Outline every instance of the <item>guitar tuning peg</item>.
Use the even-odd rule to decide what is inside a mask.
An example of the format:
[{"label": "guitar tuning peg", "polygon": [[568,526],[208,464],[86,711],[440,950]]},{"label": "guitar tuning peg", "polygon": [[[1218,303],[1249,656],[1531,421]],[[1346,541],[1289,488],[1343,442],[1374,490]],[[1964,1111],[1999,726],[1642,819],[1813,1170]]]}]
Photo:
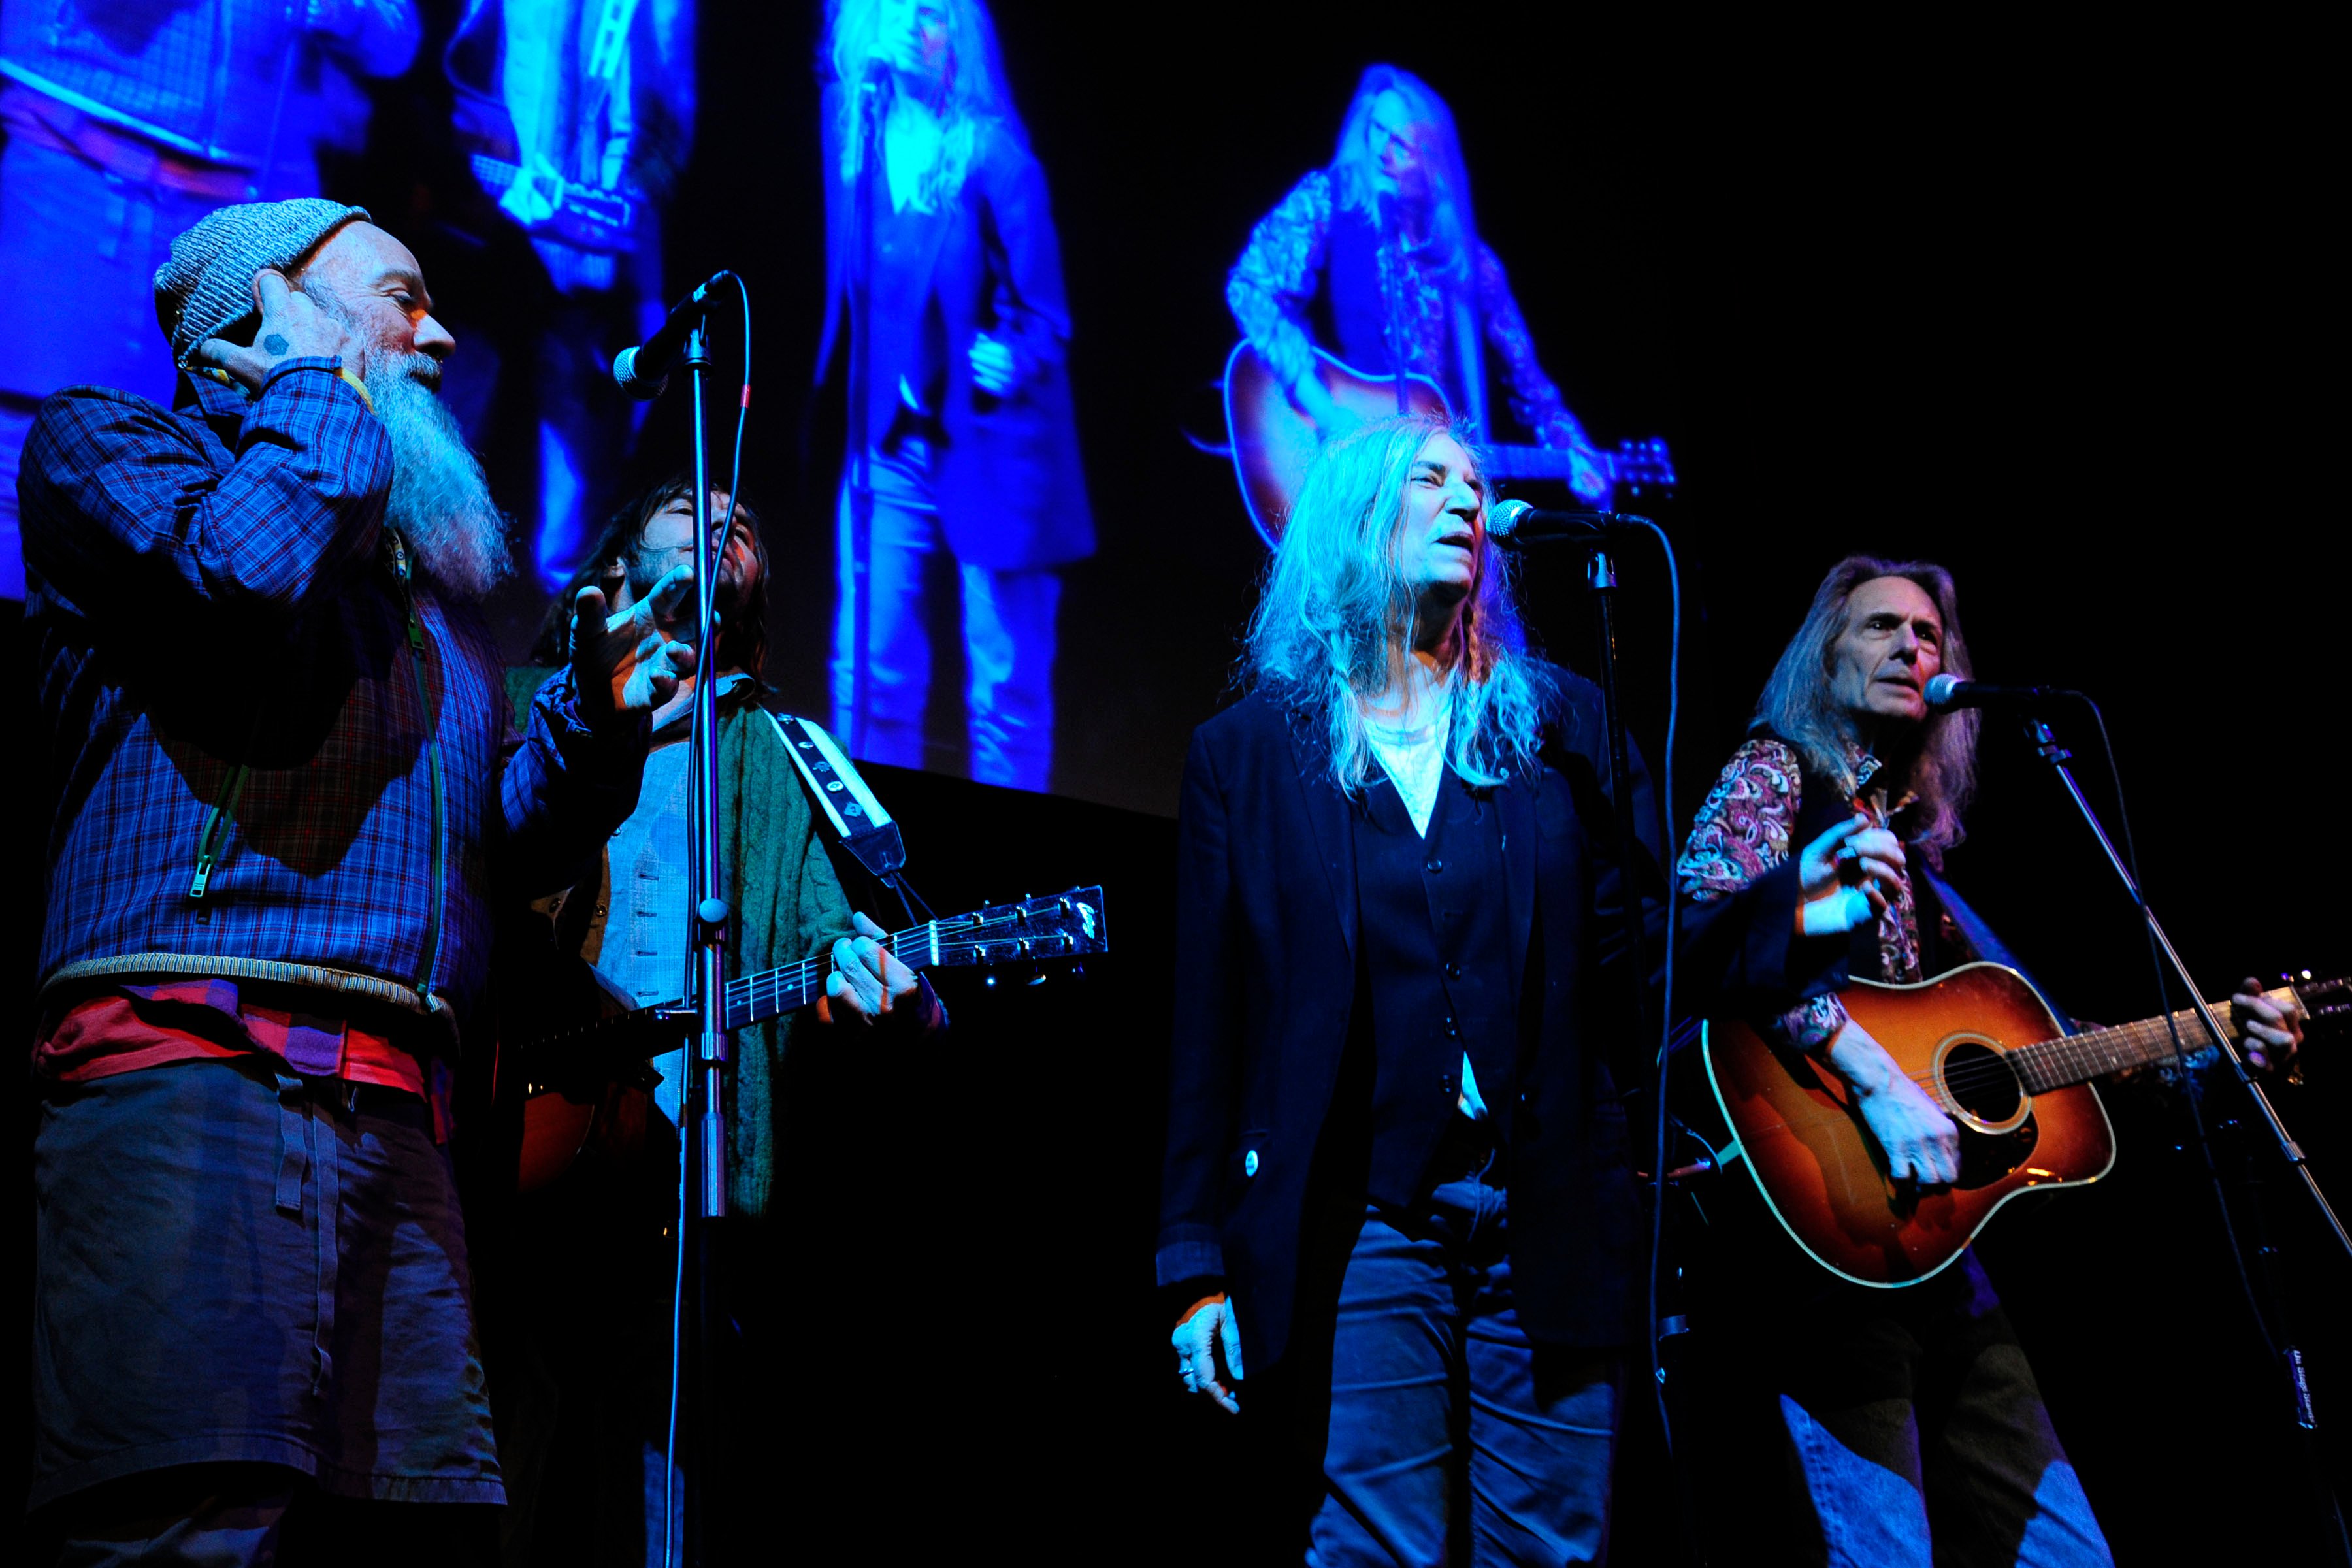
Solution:
[{"label": "guitar tuning peg", "polygon": [[1040,965],[1034,963],[1030,965],[1031,972],[1024,983],[1029,987],[1042,986],[1049,977]]},{"label": "guitar tuning peg", "polygon": [[998,975],[992,971],[984,975],[982,983],[985,989],[994,990],[998,984]]}]

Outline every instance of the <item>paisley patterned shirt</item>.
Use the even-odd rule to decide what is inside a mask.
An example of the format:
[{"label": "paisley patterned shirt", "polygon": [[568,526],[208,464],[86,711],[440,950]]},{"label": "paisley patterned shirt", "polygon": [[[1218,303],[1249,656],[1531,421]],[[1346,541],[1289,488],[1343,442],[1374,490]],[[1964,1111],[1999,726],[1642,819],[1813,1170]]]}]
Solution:
[{"label": "paisley patterned shirt", "polygon": [[[1700,810],[1677,869],[1685,894],[1697,902],[1727,896],[1785,861],[1797,848],[1790,841],[1801,804],[1803,774],[1796,749],[1774,737],[1750,738],[1734,753]],[[1905,875],[1877,928],[1882,975],[1893,983],[1914,983],[1923,978],[1916,904],[1909,879]],[[1843,1004],[1834,994],[1812,999],[1764,1024],[1764,1032],[1783,1047],[1814,1049],[1833,1037],[1848,1018]],[[1888,814],[1884,788],[1871,788],[1877,761],[1855,747],[1850,758],[1861,787],[1856,805],[1883,820]]]},{"label": "paisley patterned shirt", "polygon": [[[1298,381],[1312,364],[1306,315],[1320,286],[1335,208],[1334,183],[1326,170],[1307,174],[1254,229],[1247,247],[1229,275],[1226,298],[1237,323],[1285,386]],[[1475,281],[1477,320],[1515,416],[1543,446],[1556,449],[1590,450],[1589,439],[1538,361],[1532,338],[1497,256],[1481,241],[1475,246]],[[1383,292],[1392,304],[1386,335],[1391,353],[1407,370],[1451,385],[1449,310],[1443,271],[1425,248],[1383,243],[1377,256]]]}]

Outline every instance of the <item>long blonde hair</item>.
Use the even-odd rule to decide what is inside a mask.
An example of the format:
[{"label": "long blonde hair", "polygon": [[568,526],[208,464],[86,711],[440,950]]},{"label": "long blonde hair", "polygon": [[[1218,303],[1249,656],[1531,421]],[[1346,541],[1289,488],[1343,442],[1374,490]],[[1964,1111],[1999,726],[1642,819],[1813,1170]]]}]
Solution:
[{"label": "long blonde hair", "polygon": [[[1250,626],[1243,666],[1249,684],[1323,724],[1332,778],[1351,795],[1368,785],[1378,768],[1366,731],[1363,704],[1401,679],[1411,656],[1416,595],[1400,568],[1399,536],[1411,467],[1433,437],[1455,433],[1442,415],[1390,417],[1360,426],[1325,447],[1308,471],[1267,570],[1266,583]],[[1534,764],[1552,681],[1545,667],[1529,654],[1501,556],[1485,550],[1461,618],[1456,658],[1446,679],[1453,713],[1446,752],[1455,773],[1471,784],[1495,785]]]},{"label": "long blonde hair", "polygon": [[[949,59],[940,90],[926,106],[940,121],[942,140],[937,158],[919,184],[916,203],[919,210],[934,211],[953,205],[991,129],[1000,127],[1020,142],[1023,134],[1003,77],[992,21],[980,0],[932,0],[948,17]],[[858,117],[868,110],[862,88],[869,82],[880,98],[875,110],[887,118],[899,91],[882,30],[888,0],[833,0],[821,59],[842,88],[838,110],[839,179],[853,185],[862,173],[866,139]]]}]

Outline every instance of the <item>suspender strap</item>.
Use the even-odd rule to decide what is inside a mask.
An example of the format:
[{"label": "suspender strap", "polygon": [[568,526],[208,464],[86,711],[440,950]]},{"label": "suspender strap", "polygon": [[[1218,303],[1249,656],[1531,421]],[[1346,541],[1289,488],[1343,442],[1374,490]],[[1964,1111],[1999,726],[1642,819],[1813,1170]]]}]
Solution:
[{"label": "suspender strap", "polygon": [[861,865],[886,883],[906,864],[906,853],[898,826],[833,739],[821,726],[790,715],[777,715],[763,709],[835,832]]}]

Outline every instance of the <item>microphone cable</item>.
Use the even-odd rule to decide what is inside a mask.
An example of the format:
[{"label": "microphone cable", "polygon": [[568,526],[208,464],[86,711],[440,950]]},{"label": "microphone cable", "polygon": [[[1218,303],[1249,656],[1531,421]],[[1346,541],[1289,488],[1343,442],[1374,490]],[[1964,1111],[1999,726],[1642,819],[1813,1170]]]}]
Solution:
[{"label": "microphone cable", "polygon": [[[1656,540],[1666,564],[1671,612],[1667,716],[1658,799],[1667,912],[1654,1092],[1651,1238],[1647,1283],[1648,1359],[1652,1391],[1673,1485],[1685,1505],[1691,1501],[1686,1477],[1675,1445],[1662,1349],[1661,1289],[1667,1181],[1668,1116],[1667,1092],[1674,1038],[1675,973],[1682,899],[1678,873],[1679,840],[1675,833],[1675,763],[1679,736],[1684,602],[1677,556],[1665,531],[1653,520],[1642,517],[1641,523]],[[1692,1562],[1706,1563],[1692,1508],[1678,1509],[1685,1546]],[[1625,846],[1629,862],[1622,871],[1628,900],[1636,900],[1631,859],[1635,847]]]},{"label": "microphone cable", "polygon": [[[686,1271],[689,1176],[686,1128],[680,1127],[678,1194],[670,1320],[669,1371],[664,1462],[662,1564],[673,1568],[677,1540],[676,1484],[680,1473],[677,1446],[683,1359],[683,1287]],[[747,287],[740,276],[729,268],[713,277],[730,281],[739,299],[741,314],[741,375],[728,491],[728,507],[711,558],[713,574],[720,572],[726,542],[730,542],[740,495],[742,451],[751,389],[752,330]],[[716,626],[706,628],[704,655],[716,658]],[[713,584],[709,591],[716,616],[717,585]],[[681,1118],[687,1116],[687,1094],[679,1098]],[[701,1350],[706,1357],[714,1353],[714,1347],[706,1343]],[[710,1289],[712,1281],[706,1277],[703,1289]],[[700,1461],[708,1467],[711,1457],[704,1455]],[[706,1312],[704,1317],[715,1321],[716,1314]]]}]

